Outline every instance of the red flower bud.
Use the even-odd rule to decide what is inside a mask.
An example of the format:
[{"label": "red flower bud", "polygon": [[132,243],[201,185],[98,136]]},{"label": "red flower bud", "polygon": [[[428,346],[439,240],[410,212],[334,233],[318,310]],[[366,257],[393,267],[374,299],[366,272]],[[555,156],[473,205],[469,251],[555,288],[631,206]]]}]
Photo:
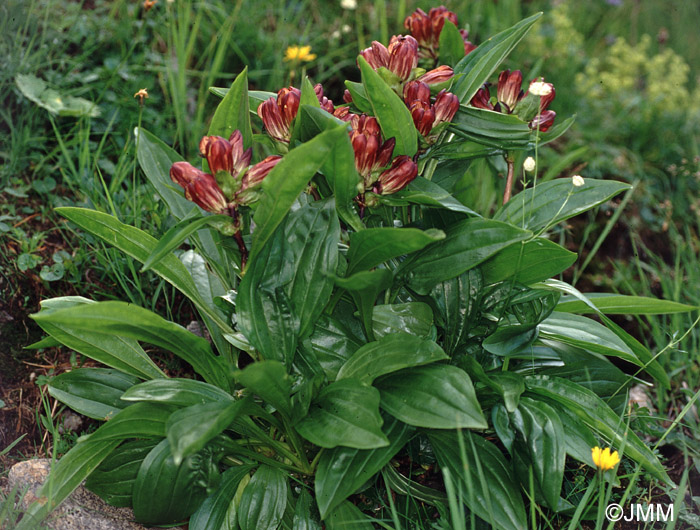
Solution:
[{"label": "red flower bud", "polygon": [[349,90],[347,89],[345,89],[343,96],[343,101],[346,103],[352,103],[352,96]]},{"label": "red flower bud", "polygon": [[448,10],[443,5],[435,8],[430,8],[428,15],[430,17],[432,28],[432,39],[433,47],[437,49],[439,45],[439,38],[445,23],[445,20],[448,20],[457,26],[458,24],[458,20],[456,14]]},{"label": "red flower bud", "polygon": [[227,208],[227,200],[213,176],[198,169],[187,162],[176,162],[171,166],[170,173],[171,180],[184,188],[185,196],[187,199],[194,202],[203,209],[211,212],[218,213]]},{"label": "red flower bud", "polygon": [[553,124],[556,116],[556,112],[549,110],[547,110],[539,114],[528,124],[531,129],[537,129],[539,123],[539,130],[542,132],[546,132]]},{"label": "red flower bud", "polygon": [[497,92],[497,98],[499,103],[505,107],[505,113],[512,113],[517,103],[523,96],[523,92],[521,88],[522,84],[522,75],[521,71],[517,70],[510,72],[510,70],[506,70],[499,73]]},{"label": "red flower bud", "polygon": [[409,109],[415,125],[418,131],[422,136],[427,137],[432,129],[435,118],[435,113],[430,104],[419,100],[414,100]]},{"label": "red flower bud", "polygon": [[439,84],[447,81],[453,77],[453,69],[446,65],[442,65],[429,71],[423,75],[418,78],[418,81],[421,81],[429,85]]},{"label": "red flower bud", "polygon": [[217,136],[206,136],[201,139],[199,146],[200,154],[206,158],[211,172],[215,175],[221,171],[227,172],[235,178],[249,165],[252,154],[252,147],[244,151],[242,136],[239,130],[235,130],[228,141],[221,137]]},{"label": "red flower bud", "polygon": [[494,110],[494,106],[490,103],[490,94],[488,86],[484,85],[483,87],[478,90],[470,102],[473,107],[489,110]]},{"label": "red flower bud", "polygon": [[389,53],[386,47],[382,44],[376,41],[373,41],[370,48],[366,48],[359,53],[375,71],[381,67],[389,68]]},{"label": "red flower bud", "polygon": [[405,155],[402,155],[394,159],[391,167],[380,174],[375,189],[377,193],[384,195],[394,193],[402,189],[412,181],[417,176],[417,166],[411,158]]},{"label": "red flower bud", "polygon": [[382,143],[380,128],[376,118],[363,115],[353,115],[350,121],[352,129],[350,133],[350,139],[355,155],[355,164],[358,171],[363,177],[369,177],[371,173],[385,166],[391,158],[395,144],[395,139],[392,138]]},{"label": "red flower bud", "polygon": [[418,61],[418,42],[411,36],[393,36],[387,49],[389,54],[389,69],[403,81],[407,80],[410,76],[413,69],[417,67]]},{"label": "red flower bud", "polygon": [[267,157],[250,168],[243,178],[242,185],[242,189],[245,189],[256,186],[262,182],[263,180],[278,163],[282,160],[282,156],[277,155],[273,155]]},{"label": "red flower bud", "polygon": [[456,95],[449,92],[443,89],[437,95],[433,107],[435,114],[435,118],[434,127],[444,122],[450,122],[453,118],[459,108],[459,100]]},{"label": "red flower bud", "polygon": [[404,27],[409,30],[413,37],[416,38],[421,47],[431,47],[432,43],[432,26],[430,18],[422,9],[418,8],[416,11],[407,17],[404,22]]},{"label": "red flower bud", "polygon": [[296,116],[299,108],[301,94],[300,90],[294,87],[290,87],[286,88],[283,88],[278,92],[277,103],[285,123],[288,129],[293,120]]},{"label": "red flower bud", "polygon": [[404,100],[409,107],[415,101],[420,101],[426,104],[430,105],[430,88],[426,83],[420,80],[416,80],[408,83],[404,86]]},{"label": "red flower bud", "polygon": [[351,113],[349,107],[345,106],[339,106],[333,111],[333,115],[337,118],[343,120],[341,121],[350,122],[356,114]]},{"label": "red flower bud", "polygon": [[294,87],[282,88],[278,93],[277,99],[271,98],[261,104],[258,108],[257,112],[263,122],[263,124],[269,135],[276,140],[288,143],[291,135],[290,124],[297,114],[300,100],[300,90]]},{"label": "red flower bud", "polygon": [[323,88],[320,83],[314,86],[314,90],[318,100],[322,109],[332,114],[334,111],[334,105],[331,100],[324,96]]}]

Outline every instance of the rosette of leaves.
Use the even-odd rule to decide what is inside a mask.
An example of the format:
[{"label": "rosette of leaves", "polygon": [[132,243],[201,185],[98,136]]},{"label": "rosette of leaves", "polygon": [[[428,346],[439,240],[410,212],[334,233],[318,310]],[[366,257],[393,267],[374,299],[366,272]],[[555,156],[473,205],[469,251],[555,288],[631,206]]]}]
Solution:
[{"label": "rosette of leaves", "polygon": [[[34,318],[49,336],[35,346],[61,345],[106,365],[102,368],[80,368],[51,379],[49,393],[77,412],[105,422],[61,458],[40,494],[47,502],[33,504],[18,528],[31,528],[86,478],[88,487],[116,506],[132,506],[137,520],[151,525],[189,521],[191,529],[243,529],[372,527],[371,519],[347,499],[382,477],[393,492],[431,504],[446,503],[444,493],[417,483],[398,462],[433,463],[447,472],[466,510],[498,529],[525,529],[527,502],[556,513],[574,508],[561,495],[567,457],[593,467],[590,449],[600,440],[624,449],[624,455],[664,482],[671,482],[657,458],[625,424],[625,388],[642,375],[666,386],[669,380],[651,353],[605,314],[683,312],[691,308],[659,300],[584,294],[553,278],[569,267],[577,256],[547,238],[549,228],[628,189],[625,183],[589,179],[574,190],[569,179],[555,180],[522,192],[488,219],[456,200],[449,185],[455,158],[491,156],[493,150],[527,149],[535,134],[515,117],[471,109],[466,103],[537,20],[536,15],[499,34],[456,63],[454,91],[460,98],[470,140],[445,133],[431,151],[416,154],[417,132],[398,95],[367,69],[355,92],[366,96],[386,139],[401,135],[404,154],[416,157],[422,172],[412,183],[360,218],[352,202],[359,182],[346,125],[320,108],[310,83],[305,83],[289,151],[261,184],[261,199],[240,223],[251,256],[244,271],[236,245],[215,229],[218,219],[196,208],[169,183],[168,170],[181,157],[146,130],[138,129],[138,162],[178,223],[161,241],[102,212],[64,207],[57,211],[80,228],[150,267],[196,305],[211,341],[134,304],[69,297],[46,300]],[[208,134],[227,136],[235,129],[242,131],[246,149],[255,142],[250,118],[267,94],[248,92],[245,71],[226,92]],[[169,378],[142,348],[145,343],[171,352],[192,366],[193,379]],[[191,249],[176,255],[172,250],[187,238]]]}]

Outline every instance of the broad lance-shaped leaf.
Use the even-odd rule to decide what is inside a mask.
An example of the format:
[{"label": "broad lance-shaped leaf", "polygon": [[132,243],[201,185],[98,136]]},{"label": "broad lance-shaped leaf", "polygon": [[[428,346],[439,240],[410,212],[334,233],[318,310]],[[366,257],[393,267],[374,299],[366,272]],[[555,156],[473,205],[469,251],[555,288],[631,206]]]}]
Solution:
[{"label": "broad lance-shaped leaf", "polygon": [[445,64],[454,67],[464,56],[464,41],[457,27],[451,21],[444,19],[445,21],[439,37],[439,52],[440,64]]},{"label": "broad lance-shaped leaf", "polygon": [[454,71],[456,75],[464,73],[465,75],[458,80],[451,90],[459,99],[463,103],[468,103],[482,85],[489,80],[500,64],[523,38],[537,20],[541,17],[543,13],[537,13],[519,22],[510,28],[488,39],[467,55],[455,66]]},{"label": "broad lance-shaped leaf", "polygon": [[377,197],[381,203],[393,206],[403,206],[407,204],[415,204],[457,212],[476,217],[481,217],[481,215],[464,205],[438,184],[421,176],[417,176],[406,188],[390,195]]},{"label": "broad lance-shaped leaf", "polygon": [[235,130],[241,131],[244,148],[252,147],[252,132],[250,120],[250,115],[247,72],[247,65],[233,82],[230,89],[226,94],[223,100],[218,105],[210,124],[208,135],[212,135],[221,136],[228,139]]},{"label": "broad lance-shaped leaf", "polygon": [[130,404],[130,403],[119,398],[126,390],[140,382],[138,378],[113,369],[97,368],[80,368],[54,377],[49,381],[48,388],[50,395],[65,404],[78,413],[94,419],[104,420],[110,418]]},{"label": "broad lance-shaped leaf", "polygon": [[347,379],[332,383],[320,391],[317,399],[312,404],[308,415],[296,425],[296,430],[305,438],[316,445],[326,448],[341,446],[363,449],[370,449],[387,446],[390,442],[381,430],[382,420],[379,413],[379,393],[375,388],[365,386],[357,379]]},{"label": "broad lance-shaped leaf", "polygon": [[526,513],[521,493],[512,474],[512,467],[497,447],[480,435],[465,431],[430,431],[428,436],[440,466],[449,469],[451,478],[455,481],[461,499],[471,511],[495,528],[506,530],[521,530],[528,527]]},{"label": "broad lance-shaped leaf", "polygon": [[501,250],[513,244],[531,238],[532,233],[502,222],[478,218],[470,218],[449,227],[446,239],[431,244],[411,256],[400,265],[396,272],[397,279],[402,280],[412,289],[419,294],[428,294],[432,288],[440,282],[453,278],[478,265]]},{"label": "broad lance-shaped leaf", "polygon": [[108,301],[65,308],[45,314],[40,312],[32,317],[42,326],[43,322],[79,332],[86,331],[95,331],[116,336],[121,336],[150,343],[167,349],[192,365],[193,369],[208,382],[225,389],[230,388],[230,382],[221,358],[214,355],[208,341],[191,333],[181,326],[166,320],[152,312],[135,305],[116,301]]},{"label": "broad lance-shaped leaf", "polygon": [[273,529],[278,528],[287,505],[288,487],[286,475],[278,469],[265,465],[261,465],[243,491],[238,510],[238,523],[241,530],[250,530]]},{"label": "broad lance-shaped leaf", "polygon": [[379,294],[391,286],[393,278],[392,272],[387,269],[377,269],[370,271],[364,271],[358,272],[347,278],[335,278],[335,283],[340,287],[349,291],[359,311],[362,322],[367,336],[370,340],[374,340],[372,318],[373,308]]},{"label": "broad lance-shaped leaf", "polygon": [[[527,456],[526,464],[531,465],[541,491],[551,509],[556,510],[558,505],[562,486],[566,453],[565,448],[563,427],[556,410],[546,403],[523,396],[518,407],[511,415],[511,423],[519,433],[514,444],[522,446],[515,450]],[[523,485],[527,483],[521,478]]]},{"label": "broad lance-shaped leaf", "polygon": [[528,124],[514,115],[500,113],[488,110],[471,107],[461,106],[450,125],[450,130],[462,137],[478,143],[503,150],[528,149],[531,132]]},{"label": "broad lance-shaped leaf", "polygon": [[615,356],[625,360],[645,369],[649,374],[662,381],[667,377],[661,366],[656,362],[652,362],[648,359],[640,359],[636,353],[621,339],[614,333],[601,324],[589,318],[567,313],[553,312],[551,316],[539,324],[540,337],[558,341],[608,356]]},{"label": "broad lance-shaped leaf", "polygon": [[199,451],[211,440],[229,426],[239,414],[246,403],[248,399],[241,399],[233,402],[220,401],[212,403],[199,404],[177,410],[169,416],[166,426],[166,435],[170,443],[173,458],[175,465],[179,465],[185,458]]},{"label": "broad lance-shaped leaf", "polygon": [[351,528],[354,530],[374,530],[375,528],[368,516],[363,513],[362,511],[349,501],[344,501],[329,514],[325,521],[327,530],[347,530]]},{"label": "broad lance-shaped leaf", "polygon": [[182,407],[188,407],[192,405],[216,402],[230,402],[234,399],[229,393],[217,387],[201,381],[190,379],[173,379],[162,379],[149,381],[133,386],[121,395],[121,399],[128,402],[135,401],[147,401],[164,403]]},{"label": "broad lance-shaped leaf", "polygon": [[569,251],[557,244],[545,238],[537,238],[517,245],[513,245],[499,252],[480,266],[485,284],[490,285],[514,277],[514,281],[521,284],[528,285],[550,278],[564,271],[576,261],[577,254]]},{"label": "broad lance-shaped leaf", "polygon": [[255,466],[251,465],[239,465],[228,468],[222,475],[221,481],[218,487],[202,504],[197,511],[193,514],[188,523],[188,530],[224,530],[236,528],[237,522],[236,499],[234,498],[241,482]]},{"label": "broad lance-shaped leaf", "polygon": [[236,374],[236,380],[242,385],[274,407],[283,415],[290,419],[291,416],[291,408],[290,395],[292,386],[292,382],[283,364],[276,361],[260,361],[249,365],[242,371]]},{"label": "broad lance-shaped leaf", "polygon": [[262,182],[261,187],[263,194],[254,215],[256,226],[253,237],[253,241],[248,264],[250,266],[281,223],[296,199],[324,163],[336,144],[345,140],[347,136],[346,126],[340,126],[335,129],[325,131],[309,141],[291,150],[272,170]]},{"label": "broad lance-shaped leaf", "polygon": [[302,488],[297,499],[294,511],[293,523],[292,530],[322,530],[313,498],[307,489]]},{"label": "broad lance-shaped leaf", "polygon": [[398,333],[407,333],[422,338],[427,338],[432,334],[433,328],[433,312],[428,304],[421,302],[407,302],[409,303],[397,304],[376,305],[373,309],[373,331],[375,338],[380,339],[386,336]]},{"label": "broad lance-shaped leaf", "polygon": [[369,270],[386,261],[422,249],[429,244],[445,238],[444,232],[436,229],[421,230],[413,228],[405,228],[398,230],[394,228],[371,228],[350,234],[350,240],[349,249],[347,253],[348,265],[346,276],[350,276],[355,272],[362,270]]},{"label": "broad lance-shaped leaf", "polygon": [[[153,252],[157,244],[157,240],[145,232],[141,230],[122,223],[114,217],[104,213],[92,210],[72,207],[62,207],[54,210],[77,225],[82,229],[100,238],[140,262],[144,263]],[[152,270],[180,291],[186,296],[223,331],[227,333],[233,333],[232,329],[215,306],[212,300],[206,299],[197,287],[185,266],[174,255],[170,254],[165,256],[157,263],[152,266]],[[187,211],[191,211],[191,202]]]},{"label": "broad lance-shaped leaf", "polygon": [[70,323],[63,325],[36,318],[41,315],[45,316],[53,311],[88,304],[98,303],[83,297],[59,297],[42,301],[40,313],[32,316],[43,330],[47,332],[54,339],[65,346],[121,372],[144,379],[164,378],[166,376],[149,357],[136,340],[91,329],[76,329]]},{"label": "broad lance-shaped leaf", "polygon": [[381,394],[381,408],[407,424],[421,427],[439,429],[486,429],[488,425],[483,415],[470,378],[464,371],[454,366],[443,364],[432,364],[399,371],[386,376],[376,382]]},{"label": "broad lance-shaped leaf", "polygon": [[603,401],[591,391],[579,385],[562,378],[543,376],[527,376],[526,381],[527,389],[531,392],[552,400],[572,413],[592,429],[600,434],[618,448],[624,445],[624,454],[636,461],[652,474],[667,484],[673,485],[664,468],[657,458],[632,430],[625,429],[625,419],[621,418]]},{"label": "broad lance-shaped leaf", "polygon": [[397,333],[383,337],[377,341],[368,343],[356,351],[354,355],[342,366],[337,376],[337,380],[352,378],[358,379],[371,384],[377,377],[403,369],[427,364],[448,358],[442,349],[435,342],[404,333]]},{"label": "broad lance-shaped leaf", "polygon": [[563,178],[539,184],[533,188],[529,188],[521,192],[505,205],[495,214],[494,219],[507,222],[536,232],[548,226],[554,226],[559,222],[591,209],[601,204],[621,192],[631,188],[630,184],[609,180],[601,180],[586,178],[584,184],[579,187],[574,186],[571,179]]},{"label": "broad lance-shaped leaf", "polygon": [[401,99],[372,68],[362,56],[358,56],[358,64],[361,70],[362,80],[368,98],[372,106],[373,114],[378,120],[384,139],[395,138],[394,156],[403,155],[413,156],[417,150],[417,132],[410,113],[406,105]]},{"label": "broad lance-shaped leaf", "polygon": [[389,445],[380,448],[364,450],[344,447],[338,447],[323,452],[319,461],[315,482],[316,498],[321,516],[323,518],[365,483],[388,463],[410,438],[412,429],[394,418],[388,417],[383,427],[383,431],[389,441]]},{"label": "broad lance-shaped leaf", "polygon": [[[644,315],[672,314],[692,311],[698,309],[698,307],[667,300],[638,296],[631,296],[608,293],[585,293],[587,297],[595,307],[605,314]],[[570,313],[583,314],[597,313],[587,304],[570,295],[566,295],[561,297],[557,307],[557,311]]]}]

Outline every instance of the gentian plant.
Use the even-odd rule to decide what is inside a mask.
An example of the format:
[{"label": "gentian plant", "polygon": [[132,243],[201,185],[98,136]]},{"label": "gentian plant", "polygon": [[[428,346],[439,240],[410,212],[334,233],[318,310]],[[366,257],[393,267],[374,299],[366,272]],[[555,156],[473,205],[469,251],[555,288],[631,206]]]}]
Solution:
[{"label": "gentian plant", "polygon": [[[46,300],[34,319],[50,335],[36,346],[61,345],[104,364],[106,368],[79,368],[51,379],[50,395],[82,414],[105,422],[62,457],[19,528],[31,528],[85,479],[87,487],[115,506],[132,506],[137,520],[150,525],[189,521],[189,529],[372,528],[371,519],[347,499],[381,477],[391,490],[433,505],[445,502],[444,493],[416,482],[410,471],[435,465],[446,474],[469,513],[498,529],[527,528],[526,505],[534,502],[550,512],[567,513],[576,508],[561,496],[567,457],[595,470],[591,447],[614,446],[661,481],[670,482],[655,454],[625,424],[626,388],[643,377],[665,386],[670,382],[653,354],[608,317],[607,313],[684,311],[688,307],[658,300],[582,293],[557,278],[577,257],[547,237],[557,223],[593,208],[630,187],[623,182],[564,178],[529,186],[511,199],[514,152],[526,156],[565,132],[573,120],[554,122],[552,85],[538,78],[523,93],[521,72],[501,72],[495,98],[484,85],[539,17],[533,15],[475,48],[457,27],[457,17],[443,7],[411,14],[405,24],[412,34],[393,36],[388,46],[375,42],[357,57],[362,82],[349,82],[339,105],[309,81],[272,93],[249,91],[244,70],[229,89],[211,89],[223,98],[201,143],[202,168],[193,166],[145,129],[136,130],[139,163],[177,222],[160,240],[105,213],[79,208],[58,208],[59,213],[81,229],[125,252],[172,284],[198,308],[208,339],[143,308],[119,301],[96,302],[75,296]],[[495,212],[476,212],[454,198],[453,190],[473,159],[503,157],[510,162],[504,205]],[[143,342],[169,351],[192,366],[194,379],[168,378],[141,346]],[[276,152],[256,162],[257,143]],[[187,239],[190,250],[176,250]]]}]

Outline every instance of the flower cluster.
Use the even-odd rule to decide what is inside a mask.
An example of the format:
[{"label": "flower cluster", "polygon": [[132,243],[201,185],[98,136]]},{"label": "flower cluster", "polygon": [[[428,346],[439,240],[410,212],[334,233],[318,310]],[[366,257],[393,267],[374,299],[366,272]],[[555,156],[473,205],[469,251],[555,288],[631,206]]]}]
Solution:
[{"label": "flower cluster", "polygon": [[[445,6],[441,6],[430,9],[428,13],[419,8],[405,19],[404,26],[418,42],[420,57],[434,60],[438,59],[439,39],[446,20],[458,26],[458,22],[457,15],[453,12],[449,11]],[[477,47],[468,40],[468,31],[464,29],[459,29],[460,33],[464,41],[464,51],[466,56]]]},{"label": "flower cluster", "polygon": [[243,149],[243,140],[240,131],[235,130],[228,140],[218,136],[204,136],[199,143],[200,155],[206,158],[211,173],[207,173],[186,162],[175,162],[170,169],[171,180],[183,188],[187,199],[194,202],[203,209],[215,213],[222,213],[253,202],[258,198],[260,183],[280,160],[281,156],[273,155],[250,167],[252,148]]},{"label": "flower cluster", "polygon": [[410,111],[415,125],[419,133],[430,143],[435,139],[435,135],[441,131],[436,129],[442,124],[451,122],[459,107],[459,99],[453,94],[448,92],[444,89],[440,91],[431,104],[431,93],[429,85],[420,79],[407,83],[404,87],[404,100]]},{"label": "flower cluster", "polygon": [[497,91],[495,103],[493,102],[488,84],[479,89],[470,102],[475,107],[507,114],[514,114],[528,123],[531,129],[538,129],[543,132],[548,130],[553,125],[556,115],[555,111],[546,110],[555,97],[555,90],[553,84],[545,82],[543,78],[536,79],[531,82],[527,92],[522,91],[522,73],[518,70],[513,71],[505,70],[500,73],[498,78]]}]

